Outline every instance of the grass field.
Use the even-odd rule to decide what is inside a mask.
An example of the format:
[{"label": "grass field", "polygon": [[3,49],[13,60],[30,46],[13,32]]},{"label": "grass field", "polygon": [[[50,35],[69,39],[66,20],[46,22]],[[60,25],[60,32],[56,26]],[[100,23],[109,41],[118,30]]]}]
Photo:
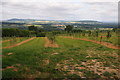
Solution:
[{"label": "grass field", "polygon": [[[12,37],[6,37],[8,38],[3,38],[3,40],[2,47],[6,47],[12,45],[13,45],[20,42],[25,40],[29,38],[30,37],[14,37],[10,38]],[[9,40],[10,41],[8,41],[5,40]],[[5,42],[3,41],[7,41],[6,42]]]},{"label": "grass field", "polygon": [[114,44],[112,45],[120,46],[119,40],[120,38],[119,34],[115,32],[111,32],[111,37],[109,38],[106,37],[107,33],[106,32],[102,32],[101,34],[100,32],[98,37],[90,36],[88,36],[90,35],[86,33],[84,37],[83,35],[79,33],[69,34],[64,34],[64,36],[73,36],[79,38],[85,38],[91,40],[95,40],[100,41],[101,37],[102,35],[102,40],[101,41],[106,42]]},{"label": "grass field", "polygon": [[[46,48],[44,46],[45,42],[43,37],[38,37],[28,42],[16,47],[5,49],[3,49],[2,56],[3,66],[2,64],[3,78],[117,78],[118,76],[119,63],[118,58],[118,50],[105,47],[101,45],[86,41],[78,40],[74,40],[61,37],[57,37],[56,40],[56,42],[59,46],[59,48],[54,48],[50,47]],[[7,42],[5,45],[3,42],[3,46],[6,46]]]}]

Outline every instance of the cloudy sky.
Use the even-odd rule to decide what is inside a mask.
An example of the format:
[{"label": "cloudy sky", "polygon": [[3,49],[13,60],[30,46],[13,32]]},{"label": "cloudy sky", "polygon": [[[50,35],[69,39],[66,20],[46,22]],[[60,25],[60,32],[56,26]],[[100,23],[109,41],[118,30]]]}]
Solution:
[{"label": "cloudy sky", "polygon": [[113,0],[110,3],[110,0],[106,0],[100,1],[96,0],[90,1],[92,0],[87,1],[89,0],[84,1],[82,0],[65,0],[31,0],[3,0],[0,4],[1,6],[2,4],[2,11],[0,11],[0,14],[2,14],[2,20],[4,20],[14,18],[31,19],[37,19],[54,20],[87,20],[93,20],[109,22],[117,22],[118,18],[118,2],[116,1],[113,2]]}]

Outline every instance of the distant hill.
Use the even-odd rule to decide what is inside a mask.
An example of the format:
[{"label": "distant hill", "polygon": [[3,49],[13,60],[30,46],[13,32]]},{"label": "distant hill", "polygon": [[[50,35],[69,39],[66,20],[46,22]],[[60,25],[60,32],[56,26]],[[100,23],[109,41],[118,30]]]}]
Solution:
[{"label": "distant hill", "polygon": [[12,18],[14,19],[5,20],[8,21],[14,22],[17,21],[52,21],[65,22],[96,22],[101,23],[99,21],[87,20],[74,21],[70,21],[60,20],[46,20],[34,19],[24,19]]},{"label": "distant hill", "polygon": [[119,26],[115,23],[110,23],[102,22],[91,20],[86,20],[72,21],[58,20],[47,20],[33,19],[20,19],[15,18],[7,20],[1,22],[0,25],[2,25],[2,28],[19,28],[26,29],[29,25],[33,25],[42,26],[44,30],[45,28],[47,30],[51,28],[52,30],[53,28],[51,27],[55,27],[51,25],[71,25],[79,27],[85,28],[89,29],[87,28],[116,28]]},{"label": "distant hill", "polygon": [[26,23],[20,23],[8,22],[0,22],[0,24],[5,24],[12,25],[10,24],[15,25],[24,25]]},{"label": "distant hill", "polygon": [[8,22],[0,22],[0,24],[2,27],[3,28],[15,28],[24,29],[28,28],[25,26],[24,27],[25,23],[20,23],[10,22],[6,21]]},{"label": "distant hill", "polygon": [[75,22],[98,22],[100,21],[88,20],[82,20],[78,21]]},{"label": "distant hill", "polygon": [[33,21],[37,21],[33,19],[22,19],[12,18],[14,19],[5,20],[8,22],[26,22]]}]

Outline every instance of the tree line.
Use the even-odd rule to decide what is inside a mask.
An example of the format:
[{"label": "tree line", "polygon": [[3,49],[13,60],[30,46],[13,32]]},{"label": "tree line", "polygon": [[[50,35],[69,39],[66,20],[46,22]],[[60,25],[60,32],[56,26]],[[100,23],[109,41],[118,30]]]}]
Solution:
[{"label": "tree line", "polygon": [[2,37],[28,37],[35,36],[35,32],[34,31],[24,30],[17,29],[13,28],[3,28],[2,31]]},{"label": "tree line", "polygon": [[28,30],[23,30],[15,28],[3,28],[2,31],[2,37],[31,37],[35,36],[40,37],[44,37],[45,35],[45,34],[44,30],[38,29],[38,28],[34,26],[30,26],[29,25]]},{"label": "tree line", "polygon": [[[13,37],[11,36],[20,37],[29,37],[33,36],[42,37],[48,36],[48,34],[49,32],[37,27],[33,25],[31,26],[30,27],[29,25],[28,30],[23,30],[15,28],[3,28],[2,31],[2,37]],[[93,36],[94,37],[99,37],[99,34],[102,32],[107,32],[107,33],[106,37],[109,38],[112,36],[111,33],[111,31],[91,31],[79,30],[75,30],[73,29],[73,25],[67,25],[64,31],[52,31],[51,35],[62,34],[66,34],[64,33],[71,35],[76,33],[80,33],[78,34],[84,36],[88,35],[89,37]],[[114,28],[116,29],[113,29],[113,32],[118,32],[118,29]]]}]

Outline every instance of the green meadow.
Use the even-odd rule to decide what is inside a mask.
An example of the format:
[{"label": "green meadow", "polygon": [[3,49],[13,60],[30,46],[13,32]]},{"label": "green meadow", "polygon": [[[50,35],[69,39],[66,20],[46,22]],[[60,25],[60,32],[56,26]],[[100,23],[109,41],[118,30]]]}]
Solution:
[{"label": "green meadow", "polygon": [[[97,44],[90,42],[81,40],[77,40],[69,39],[57,36],[55,41],[59,46],[59,48],[45,47],[44,46],[45,42],[44,37],[38,37],[34,39],[19,46],[14,47],[12,48],[2,49],[2,72],[3,78],[118,78],[118,72],[119,66],[118,55],[118,51],[119,50],[115,49],[108,48],[99,44]],[[9,42],[6,42],[2,44],[4,48],[4,46],[9,46]],[[28,38],[22,38],[22,40],[21,41],[26,39]],[[18,42],[20,41],[16,41],[16,43]]]}]

